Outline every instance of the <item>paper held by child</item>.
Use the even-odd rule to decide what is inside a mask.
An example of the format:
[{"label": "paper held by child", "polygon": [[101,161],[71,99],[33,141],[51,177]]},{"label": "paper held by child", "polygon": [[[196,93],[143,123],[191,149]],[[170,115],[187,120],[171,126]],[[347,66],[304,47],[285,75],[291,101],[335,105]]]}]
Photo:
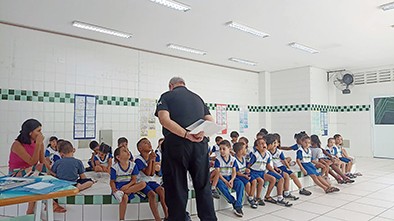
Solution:
[{"label": "paper held by child", "polygon": [[202,131],[204,132],[205,136],[211,136],[220,131],[223,129],[222,126],[220,126],[215,123],[214,122],[201,119],[199,120],[198,120],[186,128],[186,129],[190,131],[189,133],[192,134],[196,134]]}]

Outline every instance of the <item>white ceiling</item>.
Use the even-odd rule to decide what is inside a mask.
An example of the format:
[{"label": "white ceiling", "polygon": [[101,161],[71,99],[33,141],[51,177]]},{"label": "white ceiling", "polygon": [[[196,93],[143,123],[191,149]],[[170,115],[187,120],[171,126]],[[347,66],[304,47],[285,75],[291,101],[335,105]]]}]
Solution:
[{"label": "white ceiling", "polygon": [[[114,1],[104,0],[39,0],[35,1],[15,0],[1,0],[0,5],[0,21],[17,24],[95,39],[111,42],[151,51],[217,64],[256,71],[272,71],[308,65],[330,70],[337,69],[356,69],[394,64],[394,22],[394,11],[381,11],[378,6],[394,0],[242,0],[178,0],[192,7],[191,11],[181,12],[158,5],[147,0],[118,0]],[[125,39],[75,28],[70,25],[73,20],[81,21],[122,31],[132,33],[132,39]],[[224,26],[227,21],[235,21],[253,27],[269,34],[269,38],[261,38]],[[170,49],[165,46],[170,43],[179,44],[206,51],[207,55],[196,55]],[[321,52],[317,54],[311,54],[288,47],[289,42],[296,42],[310,46]],[[258,62],[257,66],[249,66],[229,61],[230,56]]]}]

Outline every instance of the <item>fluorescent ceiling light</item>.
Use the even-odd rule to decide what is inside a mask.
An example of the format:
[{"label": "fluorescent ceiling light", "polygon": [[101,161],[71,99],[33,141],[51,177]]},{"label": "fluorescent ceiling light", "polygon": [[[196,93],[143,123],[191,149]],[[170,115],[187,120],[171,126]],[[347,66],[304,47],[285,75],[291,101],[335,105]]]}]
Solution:
[{"label": "fluorescent ceiling light", "polygon": [[313,54],[318,53],[320,52],[317,50],[304,45],[299,44],[295,42],[291,43],[288,45],[290,46],[297,49]]},{"label": "fluorescent ceiling light", "polygon": [[381,9],[385,11],[389,10],[394,9],[394,2],[390,2],[392,3],[388,3],[380,6]]},{"label": "fluorescent ceiling light", "polygon": [[73,21],[72,24],[75,27],[81,28],[102,33],[116,36],[126,38],[131,38],[132,36],[131,34],[115,30],[95,25],[77,21]]},{"label": "fluorescent ceiling light", "polygon": [[234,57],[228,59],[231,61],[236,62],[248,65],[255,66],[256,66],[257,63],[255,62],[250,61],[242,59],[236,58],[232,58]]},{"label": "fluorescent ceiling light", "polygon": [[152,2],[163,5],[164,6],[177,10],[186,12],[187,11],[191,9],[191,7],[182,3],[176,1],[170,0],[151,0]]},{"label": "fluorescent ceiling light", "polygon": [[168,44],[167,47],[173,49],[179,50],[182,51],[196,54],[205,55],[206,53],[207,52],[203,51],[187,47],[173,44]]},{"label": "fluorescent ceiling light", "polygon": [[247,33],[261,37],[263,37],[264,38],[269,36],[269,34],[262,32],[258,30],[241,24],[231,21],[227,23],[227,26],[237,29],[241,31],[247,32]]}]

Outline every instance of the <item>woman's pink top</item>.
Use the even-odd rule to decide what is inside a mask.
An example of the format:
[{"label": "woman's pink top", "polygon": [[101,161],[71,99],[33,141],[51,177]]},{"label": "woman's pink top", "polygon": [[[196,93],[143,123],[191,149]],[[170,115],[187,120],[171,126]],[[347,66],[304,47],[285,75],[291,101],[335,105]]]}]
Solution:
[{"label": "woman's pink top", "polygon": [[[15,169],[24,169],[32,166],[19,157],[17,154],[11,151],[10,153],[9,162],[9,171],[13,171]],[[22,144],[25,149],[30,156],[33,156],[34,151],[36,146],[34,142],[30,143],[32,144]]]}]

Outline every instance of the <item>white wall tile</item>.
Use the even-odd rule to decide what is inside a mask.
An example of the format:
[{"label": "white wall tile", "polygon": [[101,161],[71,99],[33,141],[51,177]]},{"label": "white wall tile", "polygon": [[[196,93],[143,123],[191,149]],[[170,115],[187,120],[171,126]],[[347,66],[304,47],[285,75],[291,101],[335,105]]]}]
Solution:
[{"label": "white wall tile", "polygon": [[102,220],[101,215],[101,209],[102,205],[83,205],[83,220],[86,221],[95,221]]},{"label": "white wall tile", "polygon": [[67,204],[65,208],[67,209],[67,212],[65,214],[65,220],[82,220],[83,218],[83,207],[80,205],[75,205]]},{"label": "white wall tile", "polygon": [[119,219],[119,205],[115,204],[117,205],[113,204],[115,205],[102,205],[101,214],[102,220],[109,221],[118,221]]}]

